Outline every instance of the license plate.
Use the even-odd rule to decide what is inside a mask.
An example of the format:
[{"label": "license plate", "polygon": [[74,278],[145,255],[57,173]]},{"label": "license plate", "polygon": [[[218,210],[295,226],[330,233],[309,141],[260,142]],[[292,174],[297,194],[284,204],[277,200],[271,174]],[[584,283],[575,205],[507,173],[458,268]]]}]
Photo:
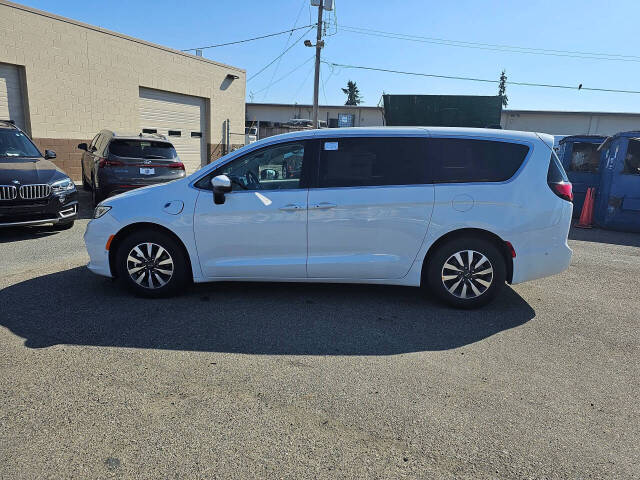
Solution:
[{"label": "license plate", "polygon": [[140,168],[140,174],[145,175],[151,175],[155,174],[155,169],[153,168]]}]

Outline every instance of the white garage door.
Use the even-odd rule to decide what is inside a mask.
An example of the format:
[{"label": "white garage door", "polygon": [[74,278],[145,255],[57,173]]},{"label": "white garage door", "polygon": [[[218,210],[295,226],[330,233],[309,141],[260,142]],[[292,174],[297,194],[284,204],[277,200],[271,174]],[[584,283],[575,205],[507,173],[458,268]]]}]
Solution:
[{"label": "white garage door", "polygon": [[188,175],[206,164],[205,123],[205,102],[203,98],[144,88],[140,87],[139,112],[140,128],[142,132],[162,134],[173,143],[180,158],[184,164]]},{"label": "white garage door", "polygon": [[7,120],[14,120],[20,128],[25,128],[23,104],[23,98],[21,90],[21,85],[18,67],[10,64],[0,63],[0,119]]}]

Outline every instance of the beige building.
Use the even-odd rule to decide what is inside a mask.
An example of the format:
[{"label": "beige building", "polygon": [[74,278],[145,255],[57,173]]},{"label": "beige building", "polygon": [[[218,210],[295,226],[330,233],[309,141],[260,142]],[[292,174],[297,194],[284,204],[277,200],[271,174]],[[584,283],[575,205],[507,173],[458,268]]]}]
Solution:
[{"label": "beige building", "polygon": [[[246,126],[256,127],[262,132],[261,137],[265,137],[264,132],[268,132],[272,129],[277,130],[272,133],[279,133],[277,129],[279,125],[284,124],[294,119],[312,119],[312,105],[300,104],[265,103],[246,103]],[[327,127],[348,126],[384,126],[383,109],[375,106],[319,105],[318,120],[325,122]]]},{"label": "beige building", "polygon": [[610,135],[624,131],[640,130],[640,113],[589,112],[553,111],[518,110],[503,110],[501,120],[501,124],[504,129],[541,132],[556,135]]},{"label": "beige building", "polygon": [[244,133],[246,76],[244,70],[27,7],[0,0],[0,119],[12,119],[30,134],[41,149],[52,149],[58,153],[57,163],[74,179],[80,176],[80,154],[76,147],[78,143],[90,141],[103,128],[136,134],[144,130],[166,135],[174,144],[188,171],[192,171],[227,149],[227,139],[236,144],[245,143],[242,135],[227,135],[227,124],[233,132]]}]

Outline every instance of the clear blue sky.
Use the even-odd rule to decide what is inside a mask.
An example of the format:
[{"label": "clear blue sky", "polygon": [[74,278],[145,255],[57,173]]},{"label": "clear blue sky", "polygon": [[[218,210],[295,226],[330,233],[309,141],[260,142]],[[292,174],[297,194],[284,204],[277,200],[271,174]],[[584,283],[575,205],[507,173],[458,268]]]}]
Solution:
[{"label": "clear blue sky", "polygon": [[[337,34],[327,37],[323,58],[333,62],[426,73],[496,79],[504,67],[510,80],[632,90],[640,90],[640,3],[635,0],[618,0],[607,6],[606,2],[589,0],[524,1],[473,0],[441,1],[413,0],[336,0]],[[24,0],[24,4],[177,49],[183,49],[251,37],[292,28],[294,24],[304,25],[315,22],[317,9],[309,7],[309,0],[247,0],[242,2],[229,0],[148,1]],[[375,105],[383,92],[399,94],[462,94],[491,95],[497,93],[497,85],[450,80],[403,76],[394,74],[346,69],[330,69],[323,64],[320,103],[343,104],[345,97],[340,90],[350,78],[358,83],[365,105]],[[513,86],[508,86],[509,108],[640,112],[640,94],[607,93]],[[314,49],[305,47],[300,40],[280,61],[247,84],[247,94],[254,91],[253,102],[311,103],[312,98],[313,60],[266,90],[272,78],[277,80],[312,56]],[[616,61],[524,54],[447,46],[362,35],[341,30],[341,25],[479,43],[501,44],[546,49],[636,55],[636,61]],[[246,69],[249,77],[278,55],[285,47],[288,34],[239,45],[205,50],[206,57]],[[291,42],[304,31],[292,33]],[[310,33],[305,37],[314,41],[315,36]]]}]

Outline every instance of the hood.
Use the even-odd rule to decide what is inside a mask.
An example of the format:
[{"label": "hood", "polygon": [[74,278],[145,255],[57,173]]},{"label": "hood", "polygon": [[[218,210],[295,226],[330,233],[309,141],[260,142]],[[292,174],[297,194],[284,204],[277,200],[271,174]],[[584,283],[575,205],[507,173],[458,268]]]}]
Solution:
[{"label": "hood", "polygon": [[66,177],[52,162],[41,158],[12,158],[2,157],[0,160],[0,184],[5,185],[11,185],[15,179],[21,184],[45,184]]}]

